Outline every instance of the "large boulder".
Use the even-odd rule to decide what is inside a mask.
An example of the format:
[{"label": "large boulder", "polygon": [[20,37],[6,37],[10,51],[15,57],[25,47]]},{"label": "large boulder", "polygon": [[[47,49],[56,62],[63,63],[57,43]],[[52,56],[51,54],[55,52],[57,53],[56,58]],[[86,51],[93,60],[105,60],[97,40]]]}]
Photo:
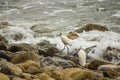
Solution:
[{"label": "large boulder", "polygon": [[33,52],[32,52],[28,51],[30,52],[24,51],[20,51],[18,52],[17,52],[15,56],[13,56],[15,57],[11,59],[11,62],[17,64],[17,63],[21,63],[27,61],[28,60],[32,60],[36,62],[39,62],[39,58],[38,54],[37,54]]},{"label": "large boulder", "polygon": [[2,50],[0,50],[0,58],[3,58],[7,60],[7,61],[11,61],[11,57],[8,55],[6,51]]},{"label": "large boulder", "polygon": [[2,73],[0,73],[0,80],[10,80],[8,76]]},{"label": "large boulder", "polygon": [[19,66],[22,70],[22,71],[26,73],[35,74],[41,72],[41,68],[40,64],[31,60],[27,60],[26,62],[17,64],[15,65]]},{"label": "large boulder", "polygon": [[108,31],[108,30],[105,26],[96,24],[88,24],[83,27],[75,30],[75,32],[82,33],[80,32],[87,31],[95,30],[102,31]]},{"label": "large boulder", "polygon": [[22,70],[17,66],[10,62],[8,62],[4,59],[0,59],[0,63],[1,71],[2,72],[9,75],[13,75],[20,76],[20,75],[22,72]]},{"label": "large boulder", "polygon": [[35,45],[25,43],[21,43],[19,44],[11,44],[8,46],[8,50],[11,52],[15,52],[22,51],[34,52],[37,53],[38,51],[37,46]]}]

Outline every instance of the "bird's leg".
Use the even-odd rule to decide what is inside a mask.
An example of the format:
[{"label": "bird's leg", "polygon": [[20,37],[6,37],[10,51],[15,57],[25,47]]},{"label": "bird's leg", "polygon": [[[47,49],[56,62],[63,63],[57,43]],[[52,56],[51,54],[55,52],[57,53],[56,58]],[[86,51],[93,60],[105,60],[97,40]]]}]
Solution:
[{"label": "bird's leg", "polygon": [[69,48],[66,44],[67,50],[68,56],[69,54]]},{"label": "bird's leg", "polygon": [[65,44],[64,47],[62,50],[62,52],[65,48]]}]

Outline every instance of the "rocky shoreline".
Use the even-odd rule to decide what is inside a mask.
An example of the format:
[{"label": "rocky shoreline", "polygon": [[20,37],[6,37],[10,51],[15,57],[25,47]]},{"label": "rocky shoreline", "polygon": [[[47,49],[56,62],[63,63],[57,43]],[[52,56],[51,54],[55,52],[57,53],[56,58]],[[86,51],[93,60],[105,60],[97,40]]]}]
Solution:
[{"label": "rocky shoreline", "polygon": [[[109,47],[106,50],[103,56],[103,60],[94,59],[87,56],[86,64],[84,67],[79,64],[78,54],[73,54],[67,55],[63,52],[57,48],[55,44],[51,44],[49,41],[43,40],[42,42],[35,44],[37,45],[24,43],[14,44],[9,44],[8,45],[9,41],[5,39],[1,34],[0,37],[0,80],[120,80],[120,49]],[[84,28],[75,30],[78,32],[78,33],[84,30],[86,31],[95,30],[104,31],[108,31],[108,29],[106,27],[98,25],[90,24],[89,24],[84,27]],[[71,33],[67,36],[72,39],[76,39],[77,37],[78,36],[74,33],[69,32]],[[86,53],[88,53],[90,49],[94,48],[94,46],[86,49],[85,48]],[[5,24],[0,23],[2,26],[2,28],[8,24],[9,23]],[[111,63],[112,59],[113,59],[117,62]]]}]

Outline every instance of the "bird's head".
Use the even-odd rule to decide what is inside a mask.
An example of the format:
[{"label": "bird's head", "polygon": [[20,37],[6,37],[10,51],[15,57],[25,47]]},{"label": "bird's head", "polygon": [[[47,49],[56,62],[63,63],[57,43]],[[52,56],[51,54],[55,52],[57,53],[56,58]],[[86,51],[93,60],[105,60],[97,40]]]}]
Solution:
[{"label": "bird's head", "polygon": [[64,33],[60,32],[59,35],[60,36]]}]

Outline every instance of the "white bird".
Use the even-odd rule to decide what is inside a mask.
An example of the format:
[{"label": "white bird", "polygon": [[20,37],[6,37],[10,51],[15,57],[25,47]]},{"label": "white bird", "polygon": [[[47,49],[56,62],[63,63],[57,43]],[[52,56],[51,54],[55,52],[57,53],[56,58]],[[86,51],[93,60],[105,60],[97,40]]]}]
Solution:
[{"label": "white bird", "polygon": [[63,42],[64,46],[63,50],[62,51],[65,49],[65,45],[66,46],[68,50],[68,55],[69,53],[69,49],[67,45],[71,46],[72,44],[72,40],[70,39],[62,33],[60,33],[61,41]]},{"label": "white bird", "polygon": [[78,53],[79,62],[81,66],[85,66],[86,62],[86,53],[81,47],[80,50]]}]

